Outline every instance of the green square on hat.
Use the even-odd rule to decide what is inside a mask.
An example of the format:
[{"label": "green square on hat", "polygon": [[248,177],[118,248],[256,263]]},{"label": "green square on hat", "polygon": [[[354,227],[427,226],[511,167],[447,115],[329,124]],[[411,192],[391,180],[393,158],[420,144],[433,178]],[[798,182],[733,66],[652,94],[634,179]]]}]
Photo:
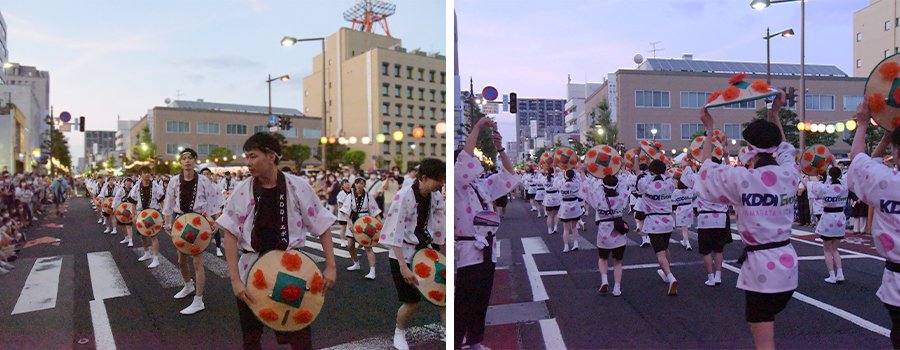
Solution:
[{"label": "green square on hat", "polygon": [[181,236],[182,239],[192,244],[194,243],[194,242],[197,238],[199,234],[199,229],[189,224],[187,224]]},{"label": "green square on hat", "polygon": [[442,263],[439,261],[435,261],[435,282],[441,284],[446,284],[446,280],[444,274],[445,269],[446,271],[446,265]]},{"label": "green square on hat", "polygon": [[143,225],[148,228],[152,228],[155,224],[155,222],[149,214],[143,221]]},{"label": "green square on hat", "polygon": [[[296,308],[300,307],[304,295],[307,287],[307,282],[302,279],[286,273],[279,272],[277,276],[275,285],[273,289],[271,298],[276,301]],[[291,291],[300,292],[296,294],[292,294]],[[287,293],[284,293],[286,288],[288,288]]]},{"label": "green square on hat", "polygon": [[[894,97],[894,93],[889,93],[891,94],[888,94],[887,104],[892,107],[896,108],[900,108],[900,101],[897,101]],[[897,91],[898,88],[900,88],[900,79],[896,78],[894,78],[892,84],[891,88],[891,92]]]}]

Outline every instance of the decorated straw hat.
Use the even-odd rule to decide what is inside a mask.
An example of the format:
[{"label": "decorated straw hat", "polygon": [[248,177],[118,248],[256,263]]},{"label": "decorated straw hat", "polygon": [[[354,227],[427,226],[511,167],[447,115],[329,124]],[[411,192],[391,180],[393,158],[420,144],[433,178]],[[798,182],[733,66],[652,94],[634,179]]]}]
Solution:
[{"label": "decorated straw hat", "polygon": [[353,223],[352,230],[354,235],[354,239],[362,245],[366,247],[372,247],[378,244],[381,230],[382,228],[382,221],[376,217],[366,215],[359,218]]},{"label": "decorated straw hat", "polygon": [[[690,143],[688,156],[701,163],[706,160],[702,156],[702,152],[704,143],[706,136],[698,136]],[[724,149],[721,142],[718,138],[714,138],[712,142],[713,147],[712,156],[717,158],[722,159],[724,155]]]},{"label": "decorated straw hat", "polygon": [[803,153],[800,160],[800,170],[807,175],[819,175],[824,174],[834,161],[834,157],[829,149],[823,145],[817,144],[809,147]]},{"label": "decorated straw hat", "polygon": [[529,168],[536,171],[538,170],[537,164],[533,161],[529,161],[525,163],[526,168]]},{"label": "decorated straw hat", "polygon": [[648,160],[650,159],[645,156],[641,156],[640,148],[635,148],[628,150],[625,154],[624,159],[626,164],[625,164],[628,169],[632,169],[636,163],[638,164],[645,163],[645,159]]},{"label": "decorated straw hat", "polygon": [[135,208],[134,204],[127,202],[122,202],[115,210],[115,216],[118,222],[122,224],[131,224],[134,218]]},{"label": "decorated straw hat", "polygon": [[779,95],[779,91],[771,87],[763,80],[759,80],[747,81],[747,73],[738,73],[729,80],[729,86],[722,90],[712,92],[707,101],[706,108],[711,108],[738,103],[752,101]]},{"label": "decorated straw hat", "polygon": [[549,170],[553,168],[554,164],[554,160],[553,153],[549,151],[543,153],[540,157],[539,162],[540,168],[544,170]]},{"label": "decorated straw hat", "polygon": [[112,197],[108,197],[103,200],[102,207],[102,212],[108,215],[112,214],[113,210],[112,206],[113,202],[113,198]]},{"label": "decorated straw hat", "polygon": [[187,213],[179,216],[173,225],[172,230],[172,237],[173,243],[180,252],[190,255],[198,255],[202,253],[210,243],[212,233],[211,226],[208,220],[200,214],[192,213]]},{"label": "decorated straw hat", "polygon": [[622,165],[623,161],[622,159],[614,149],[607,145],[599,145],[590,149],[587,153],[585,159],[586,168],[590,174],[598,178],[602,178],[606,176],[616,174]]},{"label": "decorated straw hat", "polygon": [[895,54],[881,61],[873,70],[870,74],[866,82],[864,91],[865,97],[872,115],[872,119],[880,126],[890,131],[900,126],[900,54]]},{"label": "decorated straw hat", "polygon": [[553,159],[554,165],[564,170],[574,169],[578,162],[579,158],[575,151],[568,147],[558,147],[554,152]]},{"label": "decorated straw hat", "polygon": [[660,160],[666,163],[666,157],[662,149],[662,145],[660,142],[644,140],[641,140],[640,145],[641,155],[641,162],[644,163],[644,156],[648,157],[646,161],[648,163],[652,160]]},{"label": "decorated straw hat", "polygon": [[137,221],[135,222],[135,226],[139,234],[149,237],[156,236],[162,227],[163,218],[160,212],[155,209],[149,208],[141,211],[137,216]]},{"label": "decorated straw hat", "polygon": [[418,282],[417,288],[424,298],[431,303],[438,306],[445,306],[446,296],[446,263],[445,256],[439,252],[431,248],[425,248],[417,251],[413,256],[410,268],[414,273]]},{"label": "decorated straw hat", "polygon": [[666,170],[666,175],[672,178],[673,182],[677,183],[680,180],[684,170],[684,168],[680,167],[672,167]]},{"label": "decorated straw hat", "polygon": [[256,317],[264,324],[276,331],[288,332],[300,330],[310,325],[320,313],[325,300],[325,286],[322,273],[312,260],[304,253],[297,250],[271,250],[258,258],[251,266],[246,280],[246,291],[254,302],[248,306]]}]

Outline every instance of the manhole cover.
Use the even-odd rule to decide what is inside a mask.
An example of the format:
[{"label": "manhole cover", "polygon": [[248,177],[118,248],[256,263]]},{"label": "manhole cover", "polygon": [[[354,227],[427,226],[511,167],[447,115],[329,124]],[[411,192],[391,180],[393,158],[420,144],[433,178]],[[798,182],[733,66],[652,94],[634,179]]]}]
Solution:
[{"label": "manhole cover", "polygon": [[82,338],[78,340],[78,344],[83,345],[88,343],[89,341],[90,340],[86,338]]}]

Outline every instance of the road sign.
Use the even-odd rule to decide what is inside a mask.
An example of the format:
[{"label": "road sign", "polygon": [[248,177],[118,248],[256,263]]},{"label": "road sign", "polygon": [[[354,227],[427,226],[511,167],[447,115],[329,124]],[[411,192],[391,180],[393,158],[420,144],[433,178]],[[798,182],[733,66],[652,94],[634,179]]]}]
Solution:
[{"label": "road sign", "polygon": [[62,132],[71,132],[71,124],[63,124],[59,126],[59,131]]},{"label": "road sign", "polygon": [[69,112],[65,111],[61,113],[59,117],[61,121],[67,123],[71,121],[71,115]]},{"label": "road sign", "polygon": [[499,103],[487,103],[482,105],[482,112],[487,115],[499,114]]},{"label": "road sign", "polygon": [[487,86],[483,88],[482,93],[482,97],[487,100],[492,101],[496,100],[499,96],[498,90],[495,87],[491,86]]},{"label": "road sign", "polygon": [[504,112],[508,112],[509,110],[509,100],[508,102],[509,96],[506,94],[503,95],[502,108]]},{"label": "road sign", "polygon": [[271,115],[269,116],[268,125],[271,126],[276,125],[278,122],[278,120],[276,116],[275,115]]}]

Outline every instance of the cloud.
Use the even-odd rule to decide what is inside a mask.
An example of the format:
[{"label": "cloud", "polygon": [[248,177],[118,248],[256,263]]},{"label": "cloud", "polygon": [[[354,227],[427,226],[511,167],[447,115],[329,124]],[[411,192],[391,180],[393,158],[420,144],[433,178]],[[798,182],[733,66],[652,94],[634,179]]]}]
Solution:
[{"label": "cloud", "polygon": [[173,61],[175,62],[172,63],[178,66],[183,66],[194,69],[207,69],[230,70],[234,70],[253,69],[263,67],[263,63],[243,57],[233,56],[216,56],[218,57],[196,58],[191,58]]}]

